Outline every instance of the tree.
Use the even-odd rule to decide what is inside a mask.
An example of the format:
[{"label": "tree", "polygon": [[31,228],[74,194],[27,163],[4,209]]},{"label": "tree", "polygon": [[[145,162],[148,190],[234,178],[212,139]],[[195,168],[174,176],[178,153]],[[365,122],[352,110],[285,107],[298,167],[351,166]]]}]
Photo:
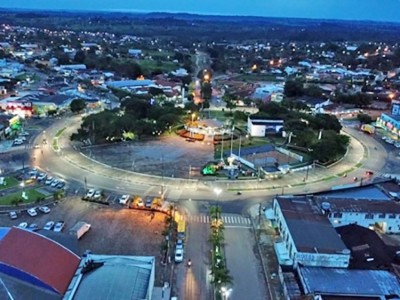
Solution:
[{"label": "tree", "polygon": [[86,101],[82,99],[74,99],[70,104],[70,110],[74,113],[80,112],[81,111],[86,108]]},{"label": "tree", "polygon": [[318,86],[314,84],[310,84],[312,85],[306,86],[308,87],[304,89],[304,95],[311,97],[319,98],[323,96],[323,90]]},{"label": "tree", "polygon": [[210,83],[208,82],[203,82],[201,88],[201,92],[202,98],[206,100],[210,100],[212,96],[212,87]]},{"label": "tree", "polygon": [[357,115],[357,119],[358,119],[360,123],[364,124],[368,124],[372,123],[373,120],[372,120],[371,116],[370,116],[366,114],[361,113]]},{"label": "tree", "polygon": [[297,80],[289,80],[285,82],[284,92],[285,96],[289,97],[293,97],[302,96],[304,93],[303,84],[301,81]]},{"label": "tree", "polygon": [[84,51],[82,50],[78,50],[75,55],[74,57],[74,61],[77,63],[82,64],[85,62],[86,55]]}]

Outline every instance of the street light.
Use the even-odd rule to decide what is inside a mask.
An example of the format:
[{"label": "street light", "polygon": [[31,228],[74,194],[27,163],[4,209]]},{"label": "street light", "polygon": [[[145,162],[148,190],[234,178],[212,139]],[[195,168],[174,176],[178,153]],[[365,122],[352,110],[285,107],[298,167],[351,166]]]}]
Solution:
[{"label": "street light", "polygon": [[217,202],[219,198],[219,196],[222,192],[222,189],[217,187],[214,188],[214,193],[215,193],[217,197]]},{"label": "street light", "polygon": [[221,287],[221,291],[222,297],[223,300],[227,300],[232,291],[232,289],[231,288],[223,287],[225,286]]}]

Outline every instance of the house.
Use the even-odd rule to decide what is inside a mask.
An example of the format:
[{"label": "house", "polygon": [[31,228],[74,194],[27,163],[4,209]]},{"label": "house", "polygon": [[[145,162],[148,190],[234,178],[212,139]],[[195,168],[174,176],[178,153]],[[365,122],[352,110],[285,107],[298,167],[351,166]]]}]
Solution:
[{"label": "house", "polygon": [[82,64],[71,64],[69,65],[60,65],[59,68],[61,70],[67,70],[74,71],[81,70],[85,70],[87,69],[86,65]]},{"label": "house", "polygon": [[128,51],[128,55],[136,58],[140,58],[141,57],[143,53],[142,54],[142,50],[138,49],[129,49]]},{"label": "house", "polygon": [[146,87],[148,87],[154,84],[155,83],[151,80],[123,80],[119,81],[110,81],[106,82],[106,85],[111,88],[124,89],[122,88],[131,89],[136,89]]},{"label": "house", "polygon": [[321,113],[324,111],[323,108],[332,104],[334,103],[328,99],[319,98],[307,97],[303,97],[295,101],[302,102],[308,106],[311,110],[312,111],[317,113]]},{"label": "house", "polygon": [[260,99],[262,100],[269,97],[275,93],[283,93],[283,85],[279,84],[265,84],[267,85],[263,85],[260,87],[256,88],[252,97],[255,99]]},{"label": "house", "polygon": [[348,270],[333,268],[307,267],[298,267],[298,276],[305,296],[309,296],[313,299],[399,299],[400,295],[400,284],[395,275],[387,271],[381,270]]},{"label": "house", "polygon": [[349,266],[350,256],[350,251],[345,245],[325,215],[319,212],[311,206],[307,197],[299,196],[295,197],[291,196],[279,196],[274,199],[273,204],[273,210],[276,224],[277,224],[282,242],[284,245],[282,252],[277,252],[277,256],[287,257],[292,261],[295,268],[300,265],[307,266],[346,268]]},{"label": "house", "polygon": [[247,132],[253,137],[265,137],[268,133],[276,134],[282,131],[284,125],[284,121],[280,119],[253,119],[250,117],[248,118],[247,127]]}]

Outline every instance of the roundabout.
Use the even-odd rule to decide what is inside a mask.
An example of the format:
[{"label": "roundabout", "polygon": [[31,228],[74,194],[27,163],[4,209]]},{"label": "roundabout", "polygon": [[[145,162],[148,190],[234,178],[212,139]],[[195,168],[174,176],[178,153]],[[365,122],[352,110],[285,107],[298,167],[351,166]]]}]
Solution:
[{"label": "roundabout", "polygon": [[[57,121],[46,130],[46,137],[50,142],[62,128],[66,128],[62,135],[58,137],[59,150],[55,151],[50,143],[43,148],[43,153],[38,149],[32,149],[36,158],[33,164],[44,169],[60,175],[77,185],[83,186],[85,182],[89,185],[115,191],[139,194],[145,193],[155,195],[162,193],[169,200],[191,199],[195,200],[216,199],[213,189],[218,188],[223,191],[219,197],[220,201],[251,198],[258,202],[269,196],[280,194],[309,193],[330,188],[335,185],[349,184],[353,183],[351,177],[357,177],[362,178],[366,170],[373,170],[377,175],[385,164],[387,156],[386,150],[382,145],[372,138],[351,128],[345,128],[344,131],[352,137],[348,150],[344,158],[335,165],[328,168],[317,167],[306,171],[301,171],[288,174],[278,180],[215,180],[215,178],[205,178],[201,180],[192,178],[177,178],[173,176],[168,176],[164,173],[159,176],[137,173],[133,171],[124,170],[110,165],[98,162],[95,157],[78,151],[69,140],[69,136],[73,133],[80,121],[80,117],[75,116]],[[237,195],[236,191],[242,191],[244,195]],[[114,155],[118,160],[118,152]],[[41,136],[36,138],[39,142]],[[347,177],[342,176],[347,173]]]}]

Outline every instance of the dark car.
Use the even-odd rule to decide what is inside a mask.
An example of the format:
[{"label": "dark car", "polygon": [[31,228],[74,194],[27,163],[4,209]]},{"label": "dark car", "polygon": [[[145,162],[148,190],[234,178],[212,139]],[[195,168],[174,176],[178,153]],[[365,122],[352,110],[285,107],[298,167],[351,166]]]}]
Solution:
[{"label": "dark car", "polygon": [[151,208],[152,206],[152,200],[154,200],[150,197],[148,197],[146,198],[145,207],[147,208]]},{"label": "dark car", "polygon": [[375,174],[371,171],[366,171],[366,175],[369,176],[371,176]]}]

